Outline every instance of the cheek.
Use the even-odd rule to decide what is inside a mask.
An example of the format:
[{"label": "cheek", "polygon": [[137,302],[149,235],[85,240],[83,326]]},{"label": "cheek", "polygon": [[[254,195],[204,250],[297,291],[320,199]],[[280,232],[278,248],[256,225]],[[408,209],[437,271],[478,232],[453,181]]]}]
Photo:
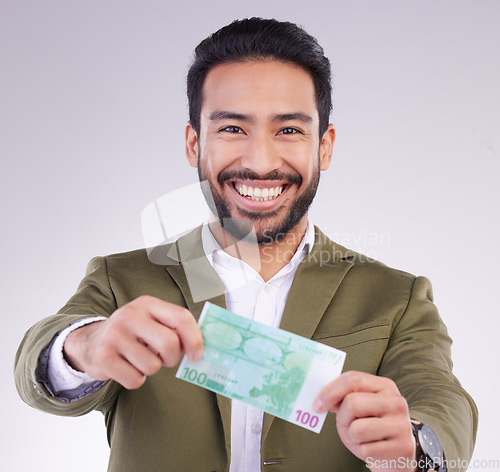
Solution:
[{"label": "cheek", "polygon": [[205,161],[204,169],[215,177],[222,171],[226,169],[238,161],[239,157],[241,154],[241,145],[230,144],[226,143],[223,146],[222,143],[212,143],[204,147],[202,156]]},{"label": "cheek", "polygon": [[200,162],[201,166],[201,174],[199,171],[199,177],[210,182],[214,186],[220,190],[220,186],[218,182],[218,177],[222,170],[224,169],[220,162],[221,160],[219,155],[212,153],[204,151],[201,156]]},{"label": "cheek", "polygon": [[317,151],[311,150],[310,148],[305,151],[301,153],[294,152],[293,154],[289,153],[287,157],[287,162],[289,166],[293,167],[296,172],[299,173],[305,182],[309,182],[315,175],[317,171],[319,164],[319,156]]}]

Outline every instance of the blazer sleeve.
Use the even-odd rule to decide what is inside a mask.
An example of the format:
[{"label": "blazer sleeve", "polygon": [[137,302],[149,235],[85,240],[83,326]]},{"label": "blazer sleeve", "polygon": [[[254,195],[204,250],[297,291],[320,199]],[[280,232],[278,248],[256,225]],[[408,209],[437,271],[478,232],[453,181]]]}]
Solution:
[{"label": "blazer sleeve", "polygon": [[[478,412],[474,401],[462,387],[452,372],[451,349],[452,342],[433,302],[431,283],[425,277],[417,277],[414,281],[406,309],[395,323],[386,352],[383,357],[378,374],[393,379],[408,403],[411,417],[432,427],[437,434],[443,447],[445,458],[452,465],[464,465],[471,459],[477,430]],[[464,467],[453,467],[448,470],[465,470]]]},{"label": "blazer sleeve", "polygon": [[107,272],[106,260],[102,257],[94,258],[89,264],[85,277],[80,284],[76,293],[57,314],[43,319],[27,331],[18,349],[15,359],[14,373],[16,386],[20,396],[28,405],[49,413],[65,416],[78,416],[89,412],[95,409],[105,412],[110,409],[122,387],[114,381],[108,381],[104,385],[100,384],[91,389],[91,393],[73,401],[65,400],[64,395],[60,398],[54,396],[47,382],[44,370],[47,363],[46,357],[48,350],[58,333],[67,327],[83,318],[96,315],[109,317],[118,307],[110,285]]}]

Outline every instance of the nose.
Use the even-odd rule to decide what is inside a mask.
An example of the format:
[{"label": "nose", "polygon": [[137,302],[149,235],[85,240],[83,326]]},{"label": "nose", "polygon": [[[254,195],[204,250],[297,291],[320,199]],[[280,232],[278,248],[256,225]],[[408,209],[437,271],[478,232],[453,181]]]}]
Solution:
[{"label": "nose", "polygon": [[262,176],[280,168],[282,164],[282,159],[278,148],[273,142],[272,137],[260,135],[253,135],[248,141],[240,160],[242,167],[249,169]]}]

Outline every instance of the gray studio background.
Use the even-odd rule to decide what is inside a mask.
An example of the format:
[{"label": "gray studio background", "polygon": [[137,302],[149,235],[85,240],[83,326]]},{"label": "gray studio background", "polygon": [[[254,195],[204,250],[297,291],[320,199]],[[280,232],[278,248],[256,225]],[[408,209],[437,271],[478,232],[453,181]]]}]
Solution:
[{"label": "gray studio background", "polygon": [[334,122],[338,136],[331,168],[324,174],[312,213],[313,221],[339,242],[409,272],[428,276],[433,283],[436,302],[454,340],[455,372],[476,400],[480,411],[480,429],[474,458],[479,462],[473,470],[492,468],[490,460],[500,460],[498,446],[499,332],[499,164],[500,2],[495,0],[385,1],[253,1],[245,5],[221,0],[187,2],[137,1],[0,1],[0,74],[1,238],[0,281],[2,313],[0,470],[7,471],[105,471],[108,453],[103,417],[97,412],[80,418],[59,418],[30,409],[17,397],[12,376],[13,357],[25,330],[42,317],[55,313],[74,292],[91,257],[143,246],[141,211],[157,197],[197,181],[196,171],[185,162],[183,138],[187,112],[184,80],[194,46],[211,32],[237,17],[264,16],[296,21],[319,39],[332,61],[334,76]]}]

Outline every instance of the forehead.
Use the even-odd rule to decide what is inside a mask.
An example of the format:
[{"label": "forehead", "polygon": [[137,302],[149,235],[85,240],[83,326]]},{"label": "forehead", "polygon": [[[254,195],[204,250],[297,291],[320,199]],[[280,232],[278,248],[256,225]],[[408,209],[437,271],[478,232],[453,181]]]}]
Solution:
[{"label": "forehead", "polygon": [[271,60],[260,60],[223,64],[216,66],[208,73],[203,86],[203,101],[201,111],[202,119],[213,112],[220,110],[231,111],[259,116],[270,115],[278,113],[301,112],[309,114],[314,120],[318,120],[314,83],[309,73],[299,66]]}]

